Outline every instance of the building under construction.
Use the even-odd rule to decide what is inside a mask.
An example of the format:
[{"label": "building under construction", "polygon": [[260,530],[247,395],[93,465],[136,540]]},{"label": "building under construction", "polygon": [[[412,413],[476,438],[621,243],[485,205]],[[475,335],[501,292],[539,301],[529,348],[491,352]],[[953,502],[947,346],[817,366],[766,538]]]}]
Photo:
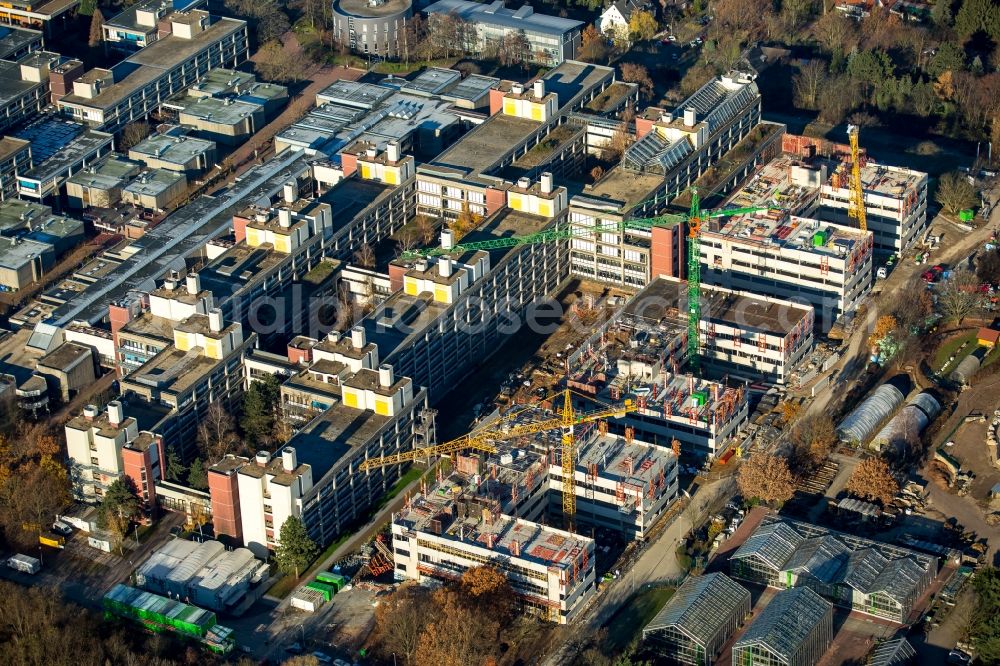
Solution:
[{"label": "building under construction", "polygon": [[[493,456],[457,456],[453,472],[447,477],[440,474],[434,487],[423,487],[392,520],[395,567],[397,578],[455,578],[468,568],[491,562],[504,569],[525,607],[561,624],[571,620],[594,589],[594,540],[542,524],[564,524],[562,495],[563,487],[560,432],[535,433],[506,443]],[[678,496],[677,459],[670,449],[606,434],[600,422],[574,430],[577,450],[575,482],[576,510],[573,520],[576,526],[609,529],[639,539]],[[531,407],[517,414],[510,423],[533,422],[551,414]]]},{"label": "building under construction", "polygon": [[[682,373],[687,353],[687,322],[685,316],[668,316],[671,304],[677,302],[677,295],[642,299],[644,292],[597,329],[568,359],[568,385],[577,392],[593,397],[597,401],[615,403],[632,399],[637,409],[610,423],[611,431],[671,448],[677,440],[682,454],[702,458],[718,456],[735,441],[749,414],[747,391],[741,386],[734,387]],[[653,285],[666,285],[661,280]]]}]

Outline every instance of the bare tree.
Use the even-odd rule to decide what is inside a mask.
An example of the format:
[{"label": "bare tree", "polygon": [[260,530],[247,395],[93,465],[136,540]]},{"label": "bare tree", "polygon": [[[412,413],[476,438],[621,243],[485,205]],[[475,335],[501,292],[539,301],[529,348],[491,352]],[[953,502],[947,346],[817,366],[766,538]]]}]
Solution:
[{"label": "bare tree", "polygon": [[401,256],[416,247],[418,243],[417,234],[411,230],[402,230],[398,235],[396,241],[397,257]]},{"label": "bare tree", "polygon": [[868,458],[860,463],[855,469],[848,481],[846,488],[849,492],[865,500],[873,500],[881,502],[883,506],[888,506],[899,491],[899,485],[893,477],[887,463],[882,458]]},{"label": "bare tree", "polygon": [[231,413],[219,402],[212,402],[209,406],[200,420],[197,431],[197,442],[211,465],[231,453],[241,453],[241,442],[235,431],[235,421]]},{"label": "bare tree", "polygon": [[737,476],[737,482],[743,497],[758,499],[764,502],[781,504],[791,498],[794,492],[794,480],[786,458],[758,452],[742,463]]},{"label": "bare tree", "polygon": [[623,63],[621,66],[621,77],[624,82],[635,83],[639,86],[640,93],[646,98],[650,98],[653,94],[654,84],[646,67],[636,63]]},{"label": "bare tree", "polygon": [[436,226],[433,220],[429,216],[417,214],[415,221],[416,226],[423,244],[428,245],[432,243],[435,238]]},{"label": "bare tree", "polygon": [[138,144],[150,135],[151,131],[151,126],[149,122],[145,121],[135,121],[124,126],[122,130],[119,148],[124,152]]},{"label": "bare tree", "polygon": [[375,267],[376,259],[374,251],[371,245],[367,243],[363,243],[354,254],[354,261],[361,267],[370,269]]},{"label": "bare tree", "polygon": [[498,60],[502,66],[507,66],[519,64],[523,66],[530,62],[531,50],[530,43],[525,35],[519,32],[507,32],[499,43]]},{"label": "bare tree", "polygon": [[817,98],[827,78],[827,68],[825,63],[818,59],[812,59],[803,65],[793,79],[796,102],[799,107],[807,109],[815,109],[817,105]]},{"label": "bare tree", "polygon": [[961,324],[964,319],[975,312],[982,301],[982,296],[978,290],[979,285],[976,276],[968,271],[959,271],[952,274],[950,278],[946,280],[938,291],[938,307],[945,319],[952,319]]},{"label": "bare tree", "polygon": [[285,49],[281,42],[276,39],[264,44],[258,51],[256,65],[257,71],[265,80],[279,82],[297,81],[302,77],[302,60],[290,51]]},{"label": "bare tree", "polygon": [[935,198],[949,214],[956,215],[961,210],[973,207],[977,202],[975,189],[963,173],[956,172],[945,173],[940,179]]}]

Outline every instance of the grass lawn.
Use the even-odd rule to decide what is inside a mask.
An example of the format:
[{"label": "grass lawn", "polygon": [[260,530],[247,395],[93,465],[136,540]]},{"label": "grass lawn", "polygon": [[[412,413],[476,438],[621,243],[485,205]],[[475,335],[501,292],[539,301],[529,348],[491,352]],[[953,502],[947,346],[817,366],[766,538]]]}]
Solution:
[{"label": "grass lawn", "polygon": [[[975,341],[977,330],[971,330],[967,332],[959,334],[954,337],[947,340],[939,346],[934,356],[932,370],[939,371],[950,356],[956,353],[959,348],[966,342]],[[970,345],[963,351],[963,355],[975,350],[975,346]],[[960,362],[962,358],[956,358],[954,364]]]},{"label": "grass lawn", "polygon": [[607,642],[603,649],[606,654],[619,654],[626,650],[632,642],[640,636],[643,628],[659,612],[674,593],[675,588],[671,586],[648,588],[639,592],[617,613],[610,620],[607,624],[608,633]]}]

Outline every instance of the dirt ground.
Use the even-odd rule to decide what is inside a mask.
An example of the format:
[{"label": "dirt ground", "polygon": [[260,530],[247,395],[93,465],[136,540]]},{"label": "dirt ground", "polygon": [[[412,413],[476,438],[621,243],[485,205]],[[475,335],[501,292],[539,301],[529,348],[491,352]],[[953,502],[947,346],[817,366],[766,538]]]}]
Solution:
[{"label": "dirt ground", "polygon": [[[950,438],[956,444],[952,447],[947,447],[948,452],[960,461],[963,469],[970,470],[976,475],[971,487],[970,496],[973,500],[979,500],[988,497],[991,488],[1000,481],[1000,468],[994,465],[988,451],[986,436],[988,423],[972,422],[962,424],[956,432]],[[999,407],[994,396],[994,408]]]}]

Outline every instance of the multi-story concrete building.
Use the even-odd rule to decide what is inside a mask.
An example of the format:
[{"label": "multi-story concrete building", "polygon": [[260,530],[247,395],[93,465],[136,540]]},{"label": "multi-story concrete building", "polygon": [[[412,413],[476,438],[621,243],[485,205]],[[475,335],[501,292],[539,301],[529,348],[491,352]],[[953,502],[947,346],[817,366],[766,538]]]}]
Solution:
[{"label": "multi-story concrete building", "polygon": [[[678,219],[652,228],[616,229],[624,220],[660,216],[671,201],[705,174],[722,156],[735,147],[760,125],[760,96],[754,76],[734,71],[710,81],[671,112],[649,107],[635,120],[636,142],[625,151],[622,163],[571,199],[570,220],[581,236],[571,240],[571,269],[574,275],[614,284],[629,289],[638,289],[659,275],[681,277],[684,273],[686,228]],[[764,139],[748,148],[743,165],[729,179],[737,178],[770,151],[780,137],[781,126],[767,125]],[[596,227],[610,229],[590,235],[585,230]],[[594,142],[607,143],[608,139],[601,138]]]},{"label": "multi-story concrete building", "polygon": [[[159,39],[161,27],[167,24],[168,17],[176,11],[174,0],[143,0],[126,8],[119,13],[105,20],[102,27],[104,44],[111,49],[131,53],[146,47]],[[176,4],[182,5],[186,11],[200,8],[207,4],[204,0],[185,0]]]},{"label": "multi-story concrete building", "polygon": [[41,201],[60,194],[67,179],[76,173],[99,161],[113,151],[113,136],[108,133],[86,128],[83,124],[73,122],[57,116],[46,115],[13,134],[18,138],[30,141],[32,145],[32,161],[28,168],[16,172],[18,191],[19,196]]},{"label": "multi-story concrete building", "polygon": [[[278,544],[281,526],[289,516],[301,517],[313,538],[326,544],[364,515],[371,505],[397,481],[401,473],[398,465],[358,472],[357,466],[367,458],[385,456],[434,441],[433,418],[426,409],[426,391],[415,387],[408,377],[396,377],[392,367],[383,364],[377,370],[363,369],[344,377],[338,385],[339,395],[337,402],[295,436],[273,460],[268,452],[260,452],[252,462],[228,458],[210,470],[210,485],[216,533],[226,533],[238,538],[256,554],[264,556]],[[222,532],[228,528],[239,533]]]},{"label": "multi-story concrete building", "polygon": [[873,233],[810,218],[808,213],[814,206],[823,170],[779,160],[770,163],[727,202],[738,206],[751,205],[766,207],[765,211],[731,218],[713,219],[702,226],[701,251],[701,280],[705,283],[808,304],[814,308],[816,324],[826,332],[841,314],[853,311],[871,290],[873,254]]},{"label": "multi-story concrete building", "polygon": [[57,54],[45,51],[35,51],[22,56],[18,61],[0,60],[0,132],[6,132],[39,114],[48,103],[48,81],[50,69],[59,63],[62,57]]},{"label": "multi-story concrete building", "polygon": [[[510,168],[519,160],[544,150],[561,124],[566,123],[566,115],[582,108],[614,83],[614,70],[568,60],[528,86],[510,81],[500,82],[496,88],[490,90],[490,116],[442,153],[417,168],[417,213],[440,219],[454,219],[466,209],[472,214],[486,216],[497,212],[506,202],[505,190],[511,178]],[[566,142],[552,158],[575,149],[575,143]],[[534,180],[545,169],[531,169]],[[519,170],[515,180],[523,177],[526,170]]]},{"label": "multi-story concrete building", "polygon": [[[785,383],[792,369],[814,348],[813,324],[813,309],[809,306],[744,292],[739,292],[703,284],[701,288],[700,356],[703,366],[736,377]],[[687,283],[674,278],[657,278],[631,300],[626,309],[626,314],[662,328],[668,327],[680,334],[687,326],[688,300],[689,296]]]},{"label": "multi-story concrete building", "polygon": [[0,59],[4,60],[17,61],[30,53],[43,50],[44,40],[42,31],[10,26],[0,28]]},{"label": "multi-story concrete building", "polygon": [[121,192],[122,201],[143,209],[149,211],[161,212],[172,207],[186,197],[188,190],[188,182],[185,174],[163,169],[153,169],[144,172],[123,188]]},{"label": "multi-story concrete building", "polygon": [[495,504],[456,500],[451,495],[453,485],[450,478],[446,485],[415,496],[394,519],[392,526],[396,578],[455,580],[467,569],[488,564],[499,567],[506,575],[523,610],[549,621],[565,624],[573,620],[593,595],[595,586],[595,544],[594,539],[500,513]]},{"label": "multi-story concrete building", "polygon": [[548,66],[554,66],[575,58],[581,45],[583,22],[544,14],[536,14],[531,6],[527,4],[516,10],[506,8],[503,0],[496,0],[489,4],[463,0],[438,0],[424,9],[430,23],[455,14],[471,27],[462,46],[469,52],[488,55],[510,47],[510,35],[523,36],[524,52],[516,55],[524,60]]},{"label": "multi-story concrete building", "polygon": [[168,22],[170,33],[134,54],[113,69],[93,69],[73,81],[73,93],[60,98],[56,104],[61,111],[98,129],[116,133],[130,122],[145,118],[165,100],[195,83],[212,68],[234,68],[248,58],[248,39],[246,22],[234,19],[213,17],[201,9],[170,13]]},{"label": "multi-story concrete building", "polygon": [[198,138],[190,135],[182,128],[174,128],[164,133],[153,134],[129,149],[129,158],[143,163],[150,168],[159,168],[182,173],[192,178],[214,166],[216,158],[216,145],[214,141]]},{"label": "multi-story concrete building", "polygon": [[197,426],[211,403],[218,403],[229,409],[241,398],[245,385],[242,361],[245,350],[256,343],[256,334],[244,337],[241,323],[224,324],[221,311],[213,309],[206,314],[193,314],[172,326],[172,343],[121,380],[121,393],[131,402],[158,406],[167,410],[151,429],[158,435],[162,436],[166,445],[176,450],[183,460],[192,458]]},{"label": "multi-story concrete building", "polygon": [[14,26],[42,31],[44,35],[50,38],[59,35],[61,31],[71,29],[73,20],[76,15],[76,8],[80,5],[80,0],[44,0],[36,2],[24,0],[9,0],[0,9],[0,23]]},{"label": "multi-story concrete building", "polygon": [[412,2],[408,0],[334,0],[332,16],[334,36],[338,43],[346,45],[355,52],[389,58],[412,54],[414,49],[413,38],[407,44],[406,25],[412,15]]},{"label": "multi-story concrete building", "polygon": [[264,125],[265,110],[263,105],[231,98],[222,99],[214,97],[198,97],[191,100],[179,113],[178,119],[181,124],[194,128],[200,135],[225,145],[236,145],[246,140]]},{"label": "multi-story concrete building", "polygon": [[94,207],[108,208],[119,202],[122,197],[122,189],[143,169],[141,164],[114,156],[109,157],[75,173],[65,181],[68,207],[79,209]]},{"label": "multi-story concrete building", "polygon": [[148,509],[156,505],[155,480],[162,478],[162,464],[164,453],[161,440],[148,432],[139,432],[136,418],[124,416],[123,405],[117,401],[109,403],[105,412],[99,412],[96,406],[87,406],[82,414],[71,419],[65,426],[69,472],[75,498],[89,503],[100,503],[103,494],[114,481],[124,476],[128,478]]},{"label": "multi-story concrete building", "polygon": [[31,145],[29,141],[9,136],[5,136],[0,139],[0,201],[5,200],[16,194],[17,188],[16,173],[30,170],[32,166]]}]

